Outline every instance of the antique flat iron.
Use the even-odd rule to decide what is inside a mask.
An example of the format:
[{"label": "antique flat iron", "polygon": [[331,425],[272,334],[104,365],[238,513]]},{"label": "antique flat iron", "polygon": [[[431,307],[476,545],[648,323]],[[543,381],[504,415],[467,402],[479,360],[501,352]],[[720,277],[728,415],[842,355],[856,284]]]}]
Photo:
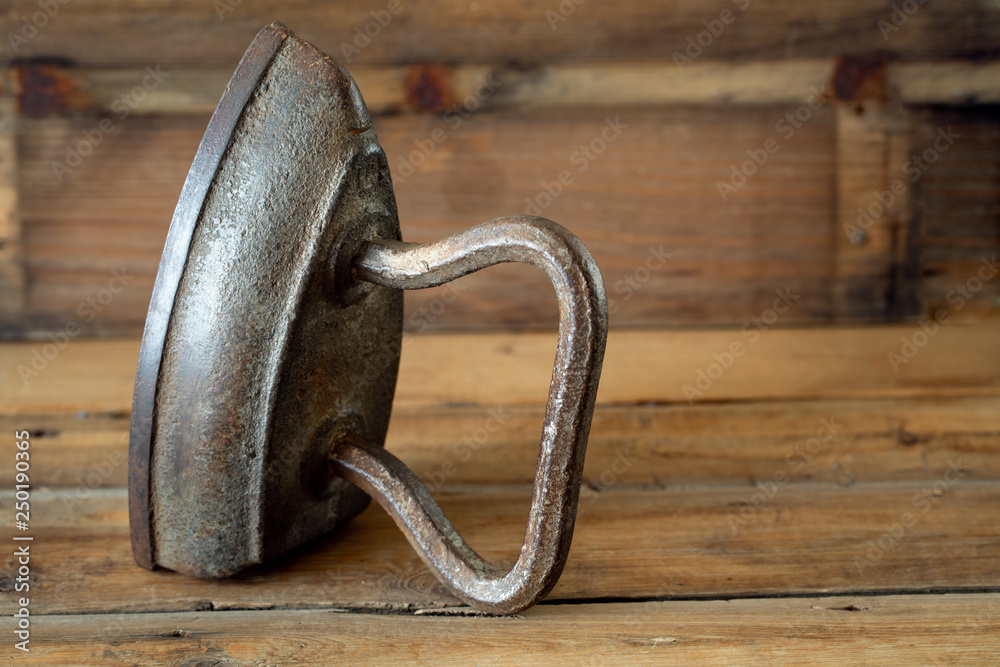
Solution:
[{"label": "antique flat iron", "polygon": [[[390,514],[428,566],[454,594],[472,606],[495,613],[512,613],[534,604],[553,587],[562,570],[572,538],[586,445],[605,346],[608,311],[602,280],[591,254],[571,233],[551,221],[527,216],[502,217],[428,245],[402,243],[388,165],[355,82],[341,66],[276,22],[260,32],[238,66],[210,122],[185,183],[168,234],[145,325],[134,392],[129,445],[129,492],[131,539],[136,563],[148,569],[160,567],[197,577],[224,577],[276,558],[351,519],[374,497]],[[402,289],[428,288],[502,262],[529,262],[549,274],[560,302],[559,334],[524,545],[512,569],[501,569],[483,560],[462,540],[416,475],[383,448],[396,381],[402,330]]]}]

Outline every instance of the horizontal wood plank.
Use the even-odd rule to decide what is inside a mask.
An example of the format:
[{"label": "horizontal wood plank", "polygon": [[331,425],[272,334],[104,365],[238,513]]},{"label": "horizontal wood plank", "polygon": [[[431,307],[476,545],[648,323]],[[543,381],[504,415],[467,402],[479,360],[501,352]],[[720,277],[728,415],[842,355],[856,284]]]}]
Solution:
[{"label": "horizontal wood plank", "polygon": [[[706,484],[755,484],[783,471],[791,482],[810,481],[848,485],[859,482],[937,480],[949,469],[949,462],[960,458],[969,471],[966,479],[1000,479],[1000,413],[995,396],[957,396],[949,397],[714,403],[693,405],[598,406],[590,432],[584,481],[598,490],[609,484],[646,486]],[[531,484],[533,477],[543,410],[542,406],[439,406],[401,407],[394,410],[386,445],[433,489],[476,484]],[[32,481],[46,488],[66,488],[83,497],[93,489],[125,486],[129,415],[128,414],[0,415],[0,433],[29,430],[33,442]],[[0,460],[14,460],[15,440],[0,438]]]},{"label": "horizontal wood plank", "polygon": [[[859,328],[687,331],[617,331],[610,334],[597,404],[682,403],[785,399],[975,395],[995,396],[1000,389],[995,342],[1000,321],[992,317],[976,325],[941,325],[931,336],[917,324]],[[409,336],[402,348],[400,374],[394,405],[399,408],[460,404],[486,406],[543,404],[547,398],[556,334],[437,334]],[[28,414],[92,412],[129,413],[139,344],[137,340],[103,341],[74,340],[61,349],[45,341],[0,344],[0,372],[5,373],[0,414]],[[742,345],[742,354],[731,357],[735,344]]]},{"label": "horizontal wood plank", "polygon": [[[387,116],[375,121],[392,170],[404,239],[429,241],[503,214],[540,213],[570,228],[592,250],[605,278],[614,327],[741,323],[769,306],[778,290],[790,290],[799,297],[781,323],[828,322],[834,318],[831,229],[833,126],[829,109],[819,109],[742,189],[723,200],[716,183],[730,180],[731,169],[749,159],[746,152],[780,136],[774,128],[789,109],[768,107],[739,111],[641,108],[568,110],[555,114],[516,112],[444,119],[438,115]],[[140,332],[176,198],[204,129],[206,117],[184,116],[125,117],[70,172],[55,173],[53,165],[71,162],[67,155],[99,124],[95,118],[33,120],[22,123],[20,185],[26,259],[26,313],[21,334],[62,331],[72,323],[85,334],[124,334]],[[529,266],[505,265],[480,272],[447,286],[408,294],[405,322],[409,330],[553,328],[558,314],[546,276]],[[791,177],[804,187],[787,188]]]},{"label": "horizontal wood plank", "polygon": [[[658,602],[539,606],[515,618],[368,615],[315,610],[286,610],[46,617],[35,620],[30,654],[18,655],[17,664],[199,664],[199,660],[215,664],[385,662],[460,665],[490,661],[525,664],[720,664],[884,664],[991,663],[1000,651],[1000,595],[955,595],[822,597],[790,599]],[[7,616],[0,624],[8,636],[13,623]]]},{"label": "horizontal wood plank", "polygon": [[[401,2],[362,6],[342,0],[317,6],[291,5],[273,0],[222,0],[212,3],[195,0],[60,5],[56,14],[35,31],[29,19],[40,7],[32,1],[14,1],[0,24],[3,34],[29,32],[6,57],[48,56],[87,66],[114,67],[159,64],[170,66],[234,65],[259,28],[278,18],[332,55],[367,64],[411,62],[510,62],[523,63],[654,59],[671,62],[704,32],[701,48],[692,49],[693,58],[740,58],[835,57],[843,54],[885,52],[902,57],[936,59],[996,52],[998,33],[995,7],[971,0],[923,5],[911,15],[893,16],[893,8],[878,0],[853,0],[822,6],[785,1],[759,4],[741,1],[705,3],[694,0],[675,0],[665,3],[631,2],[571,4],[470,3],[465,0],[449,0],[429,6]],[[729,25],[719,21],[727,9]],[[714,37],[705,22],[715,25]]]},{"label": "horizontal wood plank", "polygon": [[[739,487],[638,490],[611,489],[582,499],[573,545],[564,573],[548,600],[744,597],[811,594],[996,589],[1000,570],[1000,531],[993,512],[1000,500],[1000,485],[966,480],[961,467],[934,483],[858,484],[854,486],[783,484],[770,493]],[[383,510],[372,506],[340,531],[317,541],[280,560],[227,580],[204,581],[165,571],[148,572],[132,562],[125,490],[95,492],[83,501],[66,492],[36,492],[32,498],[32,550],[39,555],[31,586],[33,614],[327,607],[390,609],[455,606],[456,600],[442,588]],[[511,566],[519,551],[530,497],[529,488],[437,493],[441,506],[467,541],[484,557]],[[12,582],[15,560],[10,554],[1,557],[0,611],[8,617],[16,603]],[[4,493],[0,502],[0,538],[9,544],[13,529],[12,492]]]},{"label": "horizontal wood plank", "polygon": [[[549,64],[529,69],[485,64],[374,66],[361,64],[348,67],[372,114],[426,113],[451,114],[464,110],[520,108],[545,109],[578,106],[621,108],[642,105],[728,105],[749,106],[798,105],[813,101],[817,90],[834,91],[838,60],[798,58],[785,60],[733,61],[702,59],[680,68],[672,62],[642,61],[623,63]],[[104,115],[123,113],[125,100],[130,115],[211,114],[232,74],[230,69],[179,69],[158,71],[162,80],[145,90],[142,82],[152,83],[147,69],[87,69],[26,61],[12,69],[11,76],[20,76],[15,113],[29,117],[72,114]],[[891,63],[885,71],[885,86],[902,105],[947,105],[994,104],[1000,102],[1000,63],[959,61]],[[434,86],[435,96],[418,95],[425,86]]]}]

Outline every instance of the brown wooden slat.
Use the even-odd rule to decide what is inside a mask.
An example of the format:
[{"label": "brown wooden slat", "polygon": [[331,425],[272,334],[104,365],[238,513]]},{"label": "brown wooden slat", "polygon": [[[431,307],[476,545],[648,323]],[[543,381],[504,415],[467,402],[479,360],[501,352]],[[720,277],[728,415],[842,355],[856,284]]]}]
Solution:
[{"label": "brown wooden slat", "polygon": [[[968,109],[926,109],[917,113],[905,182],[916,192],[915,206],[921,221],[925,309],[929,316],[943,309],[951,320],[975,323],[990,315],[1000,303],[1000,270],[996,264],[1000,259],[1000,126],[997,106]],[[951,135],[958,135],[949,146]]]},{"label": "brown wooden slat", "polygon": [[[993,318],[975,326],[943,325],[930,337],[917,325],[854,328],[770,330],[755,338],[738,331],[620,331],[610,334],[597,404],[674,403],[818,398],[995,395],[1000,387],[995,343],[1000,320]],[[547,395],[556,334],[441,334],[410,337],[403,350],[395,401],[396,408],[435,406],[452,403],[486,406],[543,404]],[[7,373],[0,412],[10,415],[70,412],[129,412],[139,341],[94,341],[74,340],[43,366],[35,356],[55,351],[38,342],[0,344],[0,369]],[[699,373],[716,375],[724,361],[731,366],[697,396],[684,388],[698,390]],[[33,358],[42,369],[25,383],[20,380],[21,367],[30,368]],[[914,345],[911,357],[893,367],[888,355],[910,354],[903,339]],[[726,355],[735,343],[743,344],[743,354],[727,362]],[[93,368],[100,368],[99,383]]]},{"label": "brown wooden slat", "polygon": [[[474,115],[457,128],[436,116],[383,117],[377,126],[394,174],[405,238],[426,241],[502,214],[537,212],[569,226],[592,249],[605,276],[612,309],[612,326],[741,323],[768,307],[778,290],[790,289],[801,297],[781,323],[827,321],[831,316],[830,230],[832,125],[826,109],[799,130],[739,192],[722,202],[716,185],[771,135],[786,109],[768,108],[741,111],[631,109],[609,116],[606,110]],[[51,165],[66,160],[67,146],[95,128],[96,120],[39,120],[24,123],[20,177],[28,276],[27,332],[59,331],[72,322],[87,333],[135,333],[140,331],[166,230],[179,189],[204,127],[203,117],[131,117],[119,122],[83,162],[59,182]],[[406,322],[410,330],[439,329],[553,327],[557,316],[553,295],[542,274],[525,266],[493,268],[451,286],[409,294]],[[608,118],[619,118],[626,127],[593,162],[578,152],[582,144],[603,146]],[[116,270],[135,277],[98,313],[86,301],[103,295]],[[428,141],[436,149],[411,176],[402,160],[417,161]],[[566,189],[552,204],[546,184]],[[561,172],[574,181],[567,186],[557,184]],[[438,145],[431,138],[437,131],[447,138]],[[801,186],[789,190],[789,178]]]},{"label": "brown wooden slat", "polygon": [[[782,486],[765,502],[755,507],[753,493],[745,487],[691,488],[660,490],[610,490],[581,505],[573,547],[564,572],[549,601],[611,598],[720,597],[996,588],[1000,570],[1000,531],[994,519],[1000,488],[995,482],[965,481],[958,471],[933,483],[858,484],[848,488],[816,484]],[[131,562],[125,491],[105,491],[77,504],[66,492],[36,493],[32,499],[32,551],[38,554],[31,600],[33,614],[246,609],[292,607],[403,608],[455,605],[382,509],[371,507],[342,531],[317,541],[280,561],[224,581],[197,580],[168,572],[148,572]],[[531,489],[485,491],[480,486],[467,493],[438,493],[439,503],[469,543],[486,558],[512,565],[521,544]],[[0,538],[9,543],[13,530],[12,493],[3,495]],[[7,617],[17,602],[7,580],[0,605]],[[5,578],[12,572],[13,555],[0,560]]]},{"label": "brown wooden slat", "polygon": [[[513,107],[542,108],[581,106],[620,108],[638,105],[798,105],[809,101],[813,88],[822,88],[835,78],[836,60],[799,58],[774,61],[745,61],[699,60],[682,69],[670,62],[645,61],[624,63],[550,64],[531,69],[515,68],[502,65],[470,65],[350,66],[350,71],[373,114],[455,110],[455,105],[492,109]],[[230,69],[200,69],[159,70],[162,81],[151,77],[149,69],[86,69],[61,66],[55,63],[26,61],[11,69],[19,84],[15,89],[21,115],[31,116],[122,113],[122,99],[130,101],[129,114],[210,114],[232,74]],[[1000,62],[949,61],[894,63],[886,67],[886,83],[904,105],[1000,103]],[[437,92],[435,109],[427,109],[415,93],[420,85],[432,85]],[[479,91],[480,100],[471,99]]]},{"label": "brown wooden slat", "polygon": [[[16,657],[18,664],[166,664],[177,660],[214,662],[218,664],[297,662],[307,664],[398,661],[454,665],[464,665],[490,660],[528,664],[564,664],[574,662],[645,664],[683,663],[722,664],[794,663],[935,664],[940,661],[990,664],[1000,650],[996,637],[1000,631],[1000,595],[954,595],[826,597],[764,600],[694,601],[539,606],[516,618],[411,617],[339,613],[322,610],[279,610],[127,615],[95,615],[39,618],[34,629],[31,653]],[[1,626],[10,637],[11,618],[5,618]]]},{"label": "brown wooden slat", "polygon": [[[823,6],[786,1],[769,3],[674,1],[666,3],[627,2],[564,5],[566,16],[560,16],[560,3],[492,4],[450,0],[427,6],[401,1],[401,11],[381,29],[369,13],[383,11],[390,3],[360,6],[341,0],[320,5],[291,5],[273,0],[222,0],[218,2],[160,0],[138,3],[121,1],[79,5],[67,3],[10,57],[43,56],[63,58],[84,66],[118,67],[157,64],[176,66],[235,65],[257,30],[278,18],[334,56],[343,56],[342,43],[349,43],[367,25],[378,35],[352,60],[365,63],[464,61],[521,63],[653,59],[671,62],[674,51],[681,51],[727,8],[738,18],[709,43],[701,57],[722,58],[834,57],[848,53],[888,52],[907,58],[937,58],[995,52],[998,34],[995,8],[971,0],[923,5],[896,30],[885,34],[877,22],[893,20],[892,8],[879,0],[852,0]],[[0,25],[3,34],[22,30],[24,19],[40,9],[34,1],[12,2]]]},{"label": "brown wooden slat", "polygon": [[[600,406],[595,414],[589,440],[584,480],[598,490],[608,485],[756,484],[782,470],[791,481],[851,484],[855,482],[937,480],[948,470],[948,461],[960,458],[969,469],[967,479],[1000,479],[1000,414],[995,397],[966,396],[946,398],[876,399],[703,404],[692,406]],[[393,414],[386,446],[414,470],[433,489],[474,484],[531,484],[543,411],[542,406],[398,407]],[[0,432],[30,430],[36,456],[32,462],[33,483],[50,488],[67,488],[78,497],[86,498],[92,489],[125,486],[129,415],[0,415]],[[0,440],[0,460],[14,460],[14,440]]]}]

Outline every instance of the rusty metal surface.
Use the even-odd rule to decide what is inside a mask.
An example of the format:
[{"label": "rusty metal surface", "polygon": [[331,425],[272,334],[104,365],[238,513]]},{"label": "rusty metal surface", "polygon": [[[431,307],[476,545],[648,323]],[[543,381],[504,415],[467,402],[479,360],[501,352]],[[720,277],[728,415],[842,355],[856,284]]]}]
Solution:
[{"label": "rusty metal surface", "polygon": [[593,258],[576,237],[552,221],[527,216],[496,219],[434,243],[420,244],[380,241],[367,244],[355,260],[356,274],[361,279],[404,290],[436,286],[474,271],[503,262],[526,262],[548,273],[557,294],[560,311],[560,328],[525,537],[518,561],[506,572],[480,558],[461,538],[418,478],[392,454],[359,438],[345,438],[335,444],[328,461],[333,470],[361,487],[387,510],[426,563],[456,595],[474,607],[497,613],[512,613],[533,605],[552,589],[562,571],[572,539],[587,440],[604,355],[607,327],[607,308],[602,279]]},{"label": "rusty metal surface", "polygon": [[[330,255],[370,237],[398,238],[398,225],[387,165],[361,98],[348,75],[336,63],[278,26],[266,29],[245,58],[209,128],[179,204],[146,331],[137,382],[130,447],[132,527],[137,562],[147,567],[157,565],[195,576],[220,577],[273,558],[335,527],[364,508],[369,499],[345,480],[315,479],[331,440],[348,427],[377,443],[385,437],[399,357],[381,352],[398,348],[402,321],[402,297],[398,291],[370,285],[362,305],[339,304],[331,287]],[[162,359],[154,358],[159,339]]]},{"label": "rusty metal surface", "polygon": [[[402,244],[387,163],[358,90],[344,68],[276,23],[262,30],[240,64],[209,125],[174,215],[153,293],[137,371],[130,438],[129,488],[131,533],[136,562],[145,568],[163,567],[194,576],[220,578],[273,559],[338,526],[362,510],[373,496],[386,507],[425,561],[456,595],[482,609],[505,614],[533,605],[552,588],[562,570],[572,538],[584,456],[605,346],[607,313],[603,284],[591,255],[573,235],[555,223],[536,217],[500,218],[431,244]],[[382,448],[390,414],[402,339],[402,289],[430,287],[500,262],[527,262],[549,274],[559,298],[560,329],[525,542],[514,568],[504,572],[481,559],[468,547],[412,472]]]}]

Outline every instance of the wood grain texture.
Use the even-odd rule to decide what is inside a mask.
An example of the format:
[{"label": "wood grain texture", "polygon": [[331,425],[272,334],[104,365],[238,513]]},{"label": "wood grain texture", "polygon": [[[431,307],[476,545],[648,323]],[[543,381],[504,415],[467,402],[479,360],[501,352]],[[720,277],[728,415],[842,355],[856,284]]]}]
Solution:
[{"label": "wood grain texture", "polygon": [[[774,132],[786,109],[767,107],[741,111],[628,109],[565,110],[557,114],[483,113],[456,124],[435,115],[384,117],[375,121],[393,173],[404,237],[419,242],[434,239],[499,215],[530,212],[554,219],[574,231],[592,250],[603,272],[611,304],[613,326],[741,323],[769,306],[778,290],[790,289],[801,297],[782,323],[829,321],[834,315],[830,209],[832,115],[821,108],[741,190],[724,202],[716,187]],[[118,122],[76,169],[56,177],[52,164],[65,161],[67,150],[98,124],[97,119],[25,121],[20,183],[27,252],[27,312],[23,332],[60,331],[72,323],[86,333],[122,334],[140,331],[175,200],[204,128],[204,118],[191,116],[129,117]],[[465,278],[455,285],[407,294],[406,327],[411,330],[554,328],[557,316],[555,300],[543,274],[525,266],[502,266]],[[104,291],[117,272],[130,276],[126,288],[98,309],[87,304]],[[810,186],[788,189],[789,178],[801,179]]]},{"label": "wood grain texture", "polygon": [[[522,69],[505,64],[351,65],[349,69],[370,111],[375,115],[456,111],[460,106],[479,109],[587,107],[618,108],[641,105],[690,106],[743,106],[798,105],[809,101],[813,89],[831,85],[839,65],[836,59],[797,58],[785,60],[730,61],[704,58],[680,68],[672,62],[648,61],[592,63],[557,63]],[[122,100],[128,100],[130,115],[211,114],[232,73],[230,69],[160,69],[161,82],[150,78],[148,69],[88,69],[27,60],[11,68],[9,75],[20,83],[11,90],[21,116],[36,117],[81,114],[100,116],[123,111]],[[996,104],[999,100],[1000,63],[959,61],[890,63],[885,70],[886,85],[903,105],[945,105]],[[140,92],[143,81],[158,84]]]},{"label": "wood grain texture", "polygon": [[[879,21],[892,22],[892,7],[878,0],[854,0],[821,6],[785,1],[764,3],[682,0],[665,3],[587,3],[560,11],[560,3],[470,3],[465,0],[450,0],[425,6],[401,0],[399,12],[381,28],[370,12],[386,12],[387,2],[360,4],[340,0],[319,5],[290,5],[271,0],[221,0],[216,4],[195,0],[157,0],[141,3],[120,1],[81,5],[67,3],[37,34],[6,57],[50,56],[86,66],[115,67],[160,64],[171,67],[221,65],[232,68],[259,28],[279,18],[306,39],[337,57],[368,24],[375,35],[352,59],[367,64],[426,62],[511,62],[522,63],[651,59],[671,61],[674,51],[683,51],[725,9],[732,11],[734,20],[704,49],[707,58],[742,58],[835,57],[845,54],[888,52],[906,59],[951,57],[995,53],[998,35],[995,7],[971,0],[925,5],[888,34],[880,28]],[[13,1],[0,24],[3,34],[22,30],[24,19],[39,9],[33,1]]]},{"label": "wood grain texture", "polygon": [[[550,602],[572,600],[760,597],[809,594],[998,589],[1000,534],[993,511],[1000,499],[1000,485],[968,480],[959,472],[931,483],[857,484],[851,487],[819,484],[786,484],[757,506],[753,488],[728,486],[649,489],[611,488],[582,501],[571,553],[560,581],[547,598]],[[383,510],[374,505],[343,528],[273,563],[222,581],[199,580],[164,571],[150,572],[135,565],[131,558],[125,490],[108,490],[80,500],[65,492],[37,492],[33,497],[32,536],[40,558],[32,585],[32,613],[47,614],[329,607],[396,610],[454,606],[459,603],[437,581]],[[461,535],[486,559],[511,565],[520,551],[531,488],[477,488],[435,494]],[[14,558],[5,554],[2,561],[0,611],[7,617],[17,603],[10,581]],[[0,538],[9,543],[13,530],[12,492],[2,495]]]},{"label": "wood grain texture", "polygon": [[[801,297],[779,324],[883,321],[933,313],[957,278],[977,269],[971,256],[995,253],[1000,242],[994,177],[998,167],[996,115],[989,111],[910,117],[872,103],[860,117],[853,102],[819,108],[795,133],[783,119],[802,105],[736,107],[727,110],[668,106],[512,108],[469,115],[405,114],[380,116],[375,122],[393,173],[405,238],[424,242],[499,215],[530,212],[552,218],[573,230],[592,250],[604,275],[612,309],[611,327],[739,325],[767,308],[777,290],[790,289]],[[182,183],[204,129],[205,115],[101,115],[19,120],[17,210],[22,258],[9,265],[20,268],[0,282],[24,303],[2,322],[7,336],[42,336],[78,327],[83,334],[134,334],[141,330],[166,231]],[[410,331],[553,328],[556,321],[555,303],[543,275],[527,267],[500,266],[466,278],[455,285],[407,294],[406,326]],[[954,126],[963,138],[914,185],[903,171],[913,155],[924,152],[942,125]],[[865,243],[851,243],[848,229],[859,226],[859,209],[878,211],[880,194],[897,182],[905,186],[886,214],[864,223]],[[763,167],[752,164],[749,152],[760,155],[768,138],[779,146]],[[89,151],[72,170],[55,172],[78,147]],[[994,285],[976,295],[977,307],[989,307],[999,288]],[[601,136],[616,119],[625,127],[609,144]],[[602,149],[592,160],[581,149],[592,145]],[[752,176],[733,175],[747,163]],[[102,121],[111,122],[109,133],[98,132]],[[721,188],[746,180],[732,192]],[[86,137],[101,137],[92,147]]]},{"label": "wood grain texture", "polygon": [[[972,395],[995,396],[1000,388],[995,342],[1000,321],[993,317],[973,326],[944,325],[931,337],[920,338],[921,328],[915,325],[852,328],[751,330],[757,337],[738,331],[617,331],[609,335],[598,405],[664,404],[754,400]],[[403,409],[453,404],[482,406],[543,404],[547,395],[555,344],[554,334],[442,334],[411,336],[404,345],[394,406]],[[59,351],[38,342],[0,344],[0,371],[6,373],[0,414],[91,413],[129,413],[139,341],[76,341]],[[56,352],[54,357],[24,383],[19,375],[46,352]],[[894,368],[889,354],[903,356],[905,341],[924,342]],[[743,344],[743,353],[730,361],[728,371],[720,368],[735,343]],[[698,390],[700,376],[720,374],[704,391]],[[702,393],[690,395],[684,385]]]},{"label": "wood grain texture", "polygon": [[924,293],[928,315],[943,310],[951,320],[969,322],[981,321],[995,311],[1000,303],[1000,255],[998,245],[1000,238],[1000,168],[1000,126],[995,123],[998,107],[985,107],[961,112],[954,109],[925,109],[916,114],[914,140],[911,153],[906,156],[906,173],[900,176],[910,189],[920,192],[916,202],[921,223],[922,268],[925,282]]},{"label": "wood grain texture", "polygon": [[[783,471],[792,482],[836,483],[846,486],[857,482],[938,480],[948,469],[948,461],[960,458],[969,469],[966,479],[1000,479],[1000,417],[994,396],[959,396],[951,397],[775,401],[686,405],[600,406],[594,416],[583,479],[590,487],[585,496],[610,484],[641,486],[700,484],[753,485]],[[526,485],[532,483],[544,407],[499,405],[491,406],[460,406],[404,407],[394,410],[386,445],[432,489],[501,484]],[[32,464],[34,483],[49,488],[64,488],[83,498],[93,489],[125,486],[129,419],[127,414],[41,415],[0,415],[0,433],[28,429],[41,454]],[[14,440],[0,440],[0,460],[14,460]]]},{"label": "wood grain texture", "polygon": [[[465,665],[491,659],[522,664],[663,664],[764,665],[780,663],[839,664],[935,664],[939,662],[989,664],[1000,650],[1000,595],[957,595],[817,597],[792,599],[623,603],[539,606],[516,618],[498,619],[444,617],[431,615],[403,616],[365,615],[324,610],[220,611],[191,614],[95,615],[40,618],[37,622],[38,647],[16,661],[20,664],[201,664],[217,665],[358,662]],[[12,625],[5,617],[0,628]]]}]

